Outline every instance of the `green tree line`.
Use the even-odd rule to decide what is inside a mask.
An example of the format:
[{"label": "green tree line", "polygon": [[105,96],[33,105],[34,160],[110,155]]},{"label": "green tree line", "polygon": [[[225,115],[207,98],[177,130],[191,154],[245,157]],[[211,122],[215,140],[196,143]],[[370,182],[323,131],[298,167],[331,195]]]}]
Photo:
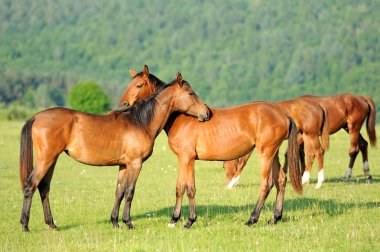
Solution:
[{"label": "green tree line", "polygon": [[101,84],[103,88],[112,98],[114,106],[130,80],[128,68],[140,71],[146,63],[152,72],[164,81],[171,81],[179,70],[206,103],[216,107],[225,107],[255,100],[282,100],[306,94],[321,95],[331,95],[347,92],[372,96],[377,104],[378,113],[380,105],[380,35],[380,1],[328,0],[315,1],[307,0],[264,1],[256,0],[218,1],[214,0],[174,1],[165,0],[155,1],[105,1],[101,0],[67,1],[43,0],[30,1],[24,0],[0,0],[0,102],[7,105],[16,102],[27,106],[42,107],[67,104],[67,95],[75,83],[93,80]]}]

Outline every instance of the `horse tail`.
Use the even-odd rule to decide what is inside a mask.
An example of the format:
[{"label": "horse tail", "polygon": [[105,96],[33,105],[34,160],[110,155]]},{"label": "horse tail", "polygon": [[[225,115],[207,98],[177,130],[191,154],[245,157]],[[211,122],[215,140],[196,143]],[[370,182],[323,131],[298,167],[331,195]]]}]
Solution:
[{"label": "horse tail", "polygon": [[367,130],[367,132],[370,142],[371,146],[374,147],[376,146],[376,140],[377,142],[376,135],[376,130],[375,126],[376,122],[376,113],[375,104],[371,97],[367,96],[363,96],[364,99],[368,105],[369,109],[367,116],[366,126]]},{"label": "horse tail", "polygon": [[293,120],[289,115],[288,117],[290,121],[289,134],[288,142],[287,159],[287,163],[290,169],[290,175],[292,186],[295,191],[300,194],[302,194],[302,184],[301,169],[299,151],[299,147],[297,142],[297,138],[298,130],[296,125]]},{"label": "horse tail", "polygon": [[320,107],[322,110],[323,119],[321,133],[321,143],[323,150],[327,151],[329,148],[329,125],[328,114],[327,110],[324,106],[320,106]]},{"label": "horse tail", "polygon": [[26,122],[22,129],[21,134],[20,155],[20,178],[22,189],[23,191],[25,188],[25,184],[27,179],[32,172],[33,168],[33,142],[31,133],[31,129],[35,119],[33,117]]}]

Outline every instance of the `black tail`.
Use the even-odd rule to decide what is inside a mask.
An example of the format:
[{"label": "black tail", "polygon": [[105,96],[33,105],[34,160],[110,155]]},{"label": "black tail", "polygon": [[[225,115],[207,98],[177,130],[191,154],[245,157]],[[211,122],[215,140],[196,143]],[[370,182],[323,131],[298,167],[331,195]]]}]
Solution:
[{"label": "black tail", "polygon": [[31,132],[32,126],[34,122],[34,117],[33,117],[26,122],[22,129],[21,134],[20,155],[20,178],[22,189],[23,191],[25,188],[25,184],[27,179],[31,173],[33,169],[33,142]]}]

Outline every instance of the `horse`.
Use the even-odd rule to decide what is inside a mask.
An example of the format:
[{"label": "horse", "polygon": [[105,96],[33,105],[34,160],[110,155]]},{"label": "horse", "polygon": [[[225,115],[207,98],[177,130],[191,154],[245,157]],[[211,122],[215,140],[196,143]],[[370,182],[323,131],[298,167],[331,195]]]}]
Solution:
[{"label": "horse", "polygon": [[376,130],[375,126],[376,120],[376,113],[375,104],[371,97],[367,96],[361,96],[350,94],[338,94],[340,95],[322,97],[314,96],[301,96],[300,99],[315,102],[327,108],[328,112],[329,130],[329,134],[333,134],[343,128],[350,135],[350,142],[349,155],[350,159],[348,167],[342,180],[348,182],[351,176],[354,163],[359,151],[362,153],[363,163],[363,171],[367,182],[371,182],[372,178],[369,171],[368,154],[368,143],[361,134],[360,131],[365,120],[366,120],[366,128],[369,140],[372,147],[376,147]]},{"label": "horse", "polygon": [[[28,225],[32,198],[37,187],[41,197],[44,212],[45,222],[52,229],[57,229],[52,217],[49,200],[50,184],[55,166],[59,155],[64,152],[74,159],[82,163],[95,166],[119,166],[119,172],[116,189],[114,207],[111,214],[111,221],[114,227],[118,227],[118,217],[121,200],[125,197],[125,207],[123,215],[123,221],[130,230],[134,228],[130,216],[130,210],[137,179],[143,163],[152,153],[155,138],[163,128],[172,112],[177,111],[196,117],[202,122],[208,120],[210,112],[208,108],[198,97],[194,92],[188,82],[182,79],[180,72],[176,79],[164,87],[148,100],[138,103],[127,112],[115,111],[106,115],[95,115],[60,107],[47,109],[36,114],[26,122],[22,129],[21,136],[20,159],[20,177],[24,198],[20,222],[24,231],[29,231]],[[36,154],[36,166],[33,170],[33,146]]]},{"label": "horse", "polygon": [[[201,123],[186,115],[176,113],[171,116],[164,129],[168,136],[169,145],[172,151],[177,155],[179,167],[176,189],[176,202],[169,226],[174,227],[180,218],[184,192],[186,191],[189,202],[189,215],[184,227],[189,229],[196,220],[195,197],[196,190],[195,186],[194,169],[195,160],[224,161],[238,158],[250,152],[256,147],[260,161],[260,172],[261,178],[260,195],[257,203],[248,220],[245,224],[249,226],[255,224],[259,219],[260,213],[267,197],[274,184],[277,190],[276,204],[274,214],[269,223],[276,224],[282,217],[283,204],[285,189],[287,168],[290,167],[290,176],[293,188],[298,193],[302,193],[302,189],[297,138],[298,130],[293,120],[275,104],[268,102],[254,102],[230,108],[220,109],[210,108],[211,116],[209,121]],[[149,72],[149,68],[145,65],[141,73],[130,70],[132,77],[127,89],[121,98],[119,104],[120,108],[126,108],[133,105],[137,101],[149,97],[165,83]],[[287,152],[284,168],[280,166],[278,154],[281,143],[289,137]]]},{"label": "horse", "polygon": [[[309,182],[309,176],[315,156],[317,157],[318,163],[318,181],[315,188],[319,189],[322,185],[324,180],[324,162],[323,157],[324,153],[329,147],[329,122],[327,119],[327,109],[315,102],[301,99],[292,99],[284,101],[276,102],[282,109],[292,117],[300,131],[298,142],[300,146],[301,165],[303,172],[302,183],[305,184]],[[225,161],[223,165],[226,173],[227,187],[231,189],[237,184],[241,173],[251,154],[250,152],[248,154],[238,159],[229,161]],[[307,158],[306,167],[305,166],[303,146],[306,146],[306,154]],[[321,134],[321,143],[319,137]]]}]

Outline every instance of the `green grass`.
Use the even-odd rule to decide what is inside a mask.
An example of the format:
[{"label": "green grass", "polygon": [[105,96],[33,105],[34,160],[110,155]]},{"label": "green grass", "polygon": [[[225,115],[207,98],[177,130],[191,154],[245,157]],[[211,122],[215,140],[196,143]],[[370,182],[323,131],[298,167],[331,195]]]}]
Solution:
[{"label": "green grass", "polygon": [[124,227],[118,230],[113,228],[109,220],[113,205],[118,167],[94,167],[82,165],[63,154],[59,158],[52,181],[50,199],[53,216],[60,231],[52,231],[44,224],[42,208],[38,193],[34,197],[29,225],[31,233],[24,233],[19,222],[23,196],[20,189],[18,159],[21,122],[1,122],[0,123],[0,249],[4,251],[76,250],[129,251],[297,251],[374,251],[380,249],[380,172],[379,167],[380,159],[379,150],[369,149],[369,162],[374,181],[369,184],[365,183],[362,170],[362,161],[359,155],[354,169],[352,181],[346,183],[340,182],[348,164],[348,155],[349,139],[344,131],[332,136],[330,151],[325,154],[325,174],[327,181],[321,189],[315,191],[317,172],[315,166],[311,174],[312,184],[305,187],[303,196],[296,195],[288,182],[285,198],[283,220],[274,226],[266,225],[274,209],[275,190],[272,191],[264,207],[258,225],[246,228],[245,224],[258,198],[259,188],[259,170],[256,153],[252,157],[242,175],[238,188],[231,190],[226,189],[224,173],[221,162],[196,161],[197,206],[198,220],[189,231],[182,229],[188,214],[186,195],[183,202],[183,217],[175,228],[167,227],[175,201],[175,189],[177,173],[176,157],[168,148],[166,135],[162,134],[158,137],[152,157],[144,163],[138,182],[132,208],[132,219],[137,229],[131,231]]}]

